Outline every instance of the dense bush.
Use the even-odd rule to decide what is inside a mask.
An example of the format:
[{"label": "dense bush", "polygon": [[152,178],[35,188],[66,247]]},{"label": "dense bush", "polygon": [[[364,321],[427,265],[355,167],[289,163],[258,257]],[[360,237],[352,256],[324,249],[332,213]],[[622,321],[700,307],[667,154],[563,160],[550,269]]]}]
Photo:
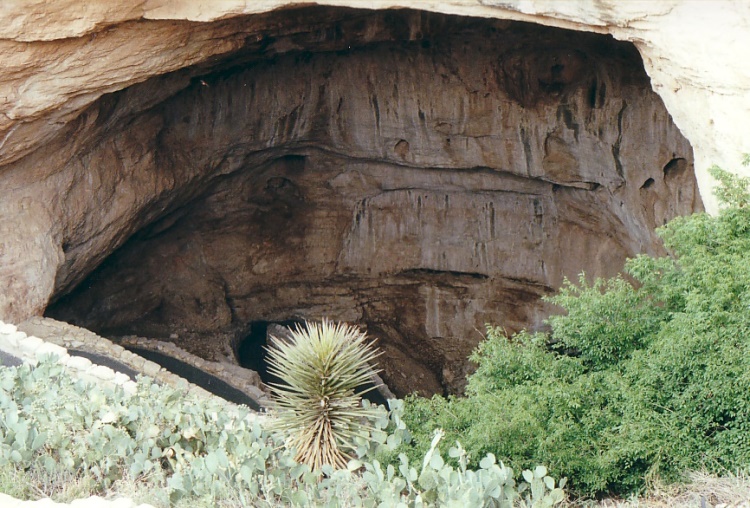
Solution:
[{"label": "dense bush", "polygon": [[[513,471],[487,456],[474,471],[468,468],[464,450],[457,444],[448,452],[458,460],[456,468],[447,464],[437,449],[442,433],[433,436],[425,456],[416,463],[401,455],[397,465],[382,465],[373,457],[385,454],[410,438],[402,418],[403,401],[392,401],[392,411],[376,408],[366,436],[355,436],[354,458],[344,470],[325,466],[318,472],[294,461],[295,450],[283,446],[287,436],[269,431],[244,408],[195,398],[172,388],[156,385],[146,378],[139,380],[136,394],[125,393],[122,389],[98,386],[71,378],[62,366],[48,359],[35,367],[0,368],[0,488],[8,487],[8,478],[26,481],[82,482],[90,493],[105,492],[128,478],[149,493],[146,501],[158,507],[321,506],[523,506],[548,507],[560,502],[564,497],[561,489],[541,466],[523,473],[525,482],[515,483]],[[39,496],[39,488],[23,489],[11,484],[14,494]],[[46,485],[44,492],[64,491],[64,486]]]},{"label": "dense bush", "polygon": [[466,398],[409,399],[404,418],[416,438],[406,453],[423,453],[429,441],[428,428],[445,428],[450,439],[459,438],[474,459],[490,453],[518,468],[545,462],[554,474],[569,477],[571,488],[579,494],[628,493],[643,487],[652,478],[674,480],[691,468],[720,472],[750,465],[750,205],[747,182],[713,167],[713,174],[722,184],[717,195],[727,206],[716,216],[701,214],[675,219],[658,231],[671,255],[660,258],[641,256],[627,262],[625,270],[635,284],[622,277],[588,283],[583,275],[576,286],[567,281],[558,295],[548,299],[568,312],[549,318],[549,334],[520,334],[507,338],[499,328],[488,328],[487,339],[472,356],[479,368],[469,379]]}]

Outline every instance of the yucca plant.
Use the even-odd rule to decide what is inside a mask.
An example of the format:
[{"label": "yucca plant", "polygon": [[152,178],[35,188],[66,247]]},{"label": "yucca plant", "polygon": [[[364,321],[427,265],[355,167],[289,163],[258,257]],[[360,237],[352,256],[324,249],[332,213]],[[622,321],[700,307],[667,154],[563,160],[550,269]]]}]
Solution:
[{"label": "yucca plant", "polygon": [[324,464],[339,468],[346,467],[350,451],[355,448],[354,437],[368,434],[368,417],[375,417],[374,410],[362,406],[362,394],[368,390],[356,390],[370,382],[373,372],[372,362],[381,354],[368,342],[366,335],[356,327],[341,323],[335,324],[325,319],[320,323],[308,322],[291,330],[291,340],[272,338],[273,344],[267,348],[269,373],[279,378],[282,382],[270,384],[277,418],[272,426],[288,435],[287,445],[296,450],[295,460],[310,466],[312,470],[319,470]]}]

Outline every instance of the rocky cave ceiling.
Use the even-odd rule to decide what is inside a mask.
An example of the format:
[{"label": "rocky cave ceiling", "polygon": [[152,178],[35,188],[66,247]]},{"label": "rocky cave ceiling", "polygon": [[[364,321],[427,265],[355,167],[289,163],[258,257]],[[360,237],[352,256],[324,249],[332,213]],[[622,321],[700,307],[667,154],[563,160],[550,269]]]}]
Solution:
[{"label": "rocky cave ceiling", "polygon": [[[101,98],[63,132],[57,144],[32,156],[42,160],[69,139],[64,168],[47,180],[62,189],[60,209],[122,220],[119,234],[105,242],[95,219],[63,231],[64,264],[58,272],[55,296],[45,314],[112,336],[132,334],[169,340],[212,361],[239,347],[254,323],[329,318],[361,324],[383,349],[383,379],[398,396],[417,389],[424,394],[460,392],[470,367],[467,357],[482,338],[485,322],[503,326],[508,331],[540,327],[551,309],[539,299],[584,270],[591,277],[617,274],[626,258],[641,253],[663,253],[653,230],[674,216],[703,209],[694,177],[692,151],[651,86],[636,48],[608,37],[517,22],[459,17],[415,11],[373,11],[311,8],[272,14],[278,21],[231,56],[156,78]],[[81,203],[95,199],[101,206],[83,213]]]}]

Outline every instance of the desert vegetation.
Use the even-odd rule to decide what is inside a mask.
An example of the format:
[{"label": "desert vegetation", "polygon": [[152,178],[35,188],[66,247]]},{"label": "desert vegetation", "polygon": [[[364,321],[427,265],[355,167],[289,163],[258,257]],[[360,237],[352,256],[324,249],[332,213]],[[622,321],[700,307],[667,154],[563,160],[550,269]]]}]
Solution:
[{"label": "desert vegetation", "polygon": [[362,406],[362,392],[357,392],[358,388],[366,384],[372,371],[370,364],[377,356],[376,349],[366,341],[366,335],[354,327],[323,320],[321,324],[308,322],[292,331],[290,342],[278,340],[269,348],[270,372],[283,382],[271,385],[276,403],[274,427],[288,435],[289,446],[296,450],[295,460],[316,470],[328,465],[344,469],[356,447],[355,441],[357,437],[367,438],[370,421],[378,416],[375,408]]},{"label": "desert vegetation", "polygon": [[607,280],[588,281],[584,274],[575,284],[567,281],[558,294],[548,299],[565,311],[549,318],[550,332],[507,336],[501,327],[489,326],[486,339],[472,356],[479,368],[469,379],[466,398],[407,398],[404,418],[415,439],[401,451],[412,457],[421,453],[430,445],[429,428],[444,428],[448,442],[459,438],[472,458],[491,453],[518,469],[545,462],[553,475],[569,477],[569,490],[577,497],[624,496],[642,492],[655,482],[670,483],[683,480],[690,470],[724,474],[746,468],[750,462],[750,205],[749,182],[714,167],[711,172],[721,184],[717,194],[725,206],[718,216],[699,214],[675,219],[659,230],[670,255],[659,258],[640,256],[627,262],[624,275]]},{"label": "desert vegetation", "polygon": [[[127,393],[120,387],[99,386],[73,378],[51,357],[33,367],[29,365],[0,369],[0,491],[27,500],[48,496],[64,501],[87,495],[129,496],[158,507],[323,506],[552,506],[563,501],[564,493],[543,467],[523,472],[520,482],[513,471],[488,454],[476,467],[469,468],[466,453],[458,442],[443,456],[438,449],[444,434],[436,431],[424,456],[416,462],[399,453],[396,465],[380,463],[377,457],[391,455],[397,447],[411,439],[402,418],[404,401],[392,400],[390,411],[357,399],[357,405],[349,405],[353,395],[346,381],[324,394],[326,404],[320,406],[321,389],[316,384],[302,383],[296,388],[318,406],[285,407],[291,387],[279,388],[278,413],[265,416],[251,413],[247,408],[198,398],[177,389],[156,385],[149,378],[141,377],[135,393]],[[309,341],[308,363],[331,375],[329,380],[335,384],[338,374],[370,357],[366,349],[356,346],[353,363],[341,349],[328,347],[341,341]],[[291,366],[287,380],[304,378],[303,362]],[[352,331],[345,327],[336,327],[326,332]],[[360,373],[355,373],[349,380],[355,385]],[[448,456],[456,460],[455,467],[447,462]],[[306,330],[323,330],[327,325]]]}]

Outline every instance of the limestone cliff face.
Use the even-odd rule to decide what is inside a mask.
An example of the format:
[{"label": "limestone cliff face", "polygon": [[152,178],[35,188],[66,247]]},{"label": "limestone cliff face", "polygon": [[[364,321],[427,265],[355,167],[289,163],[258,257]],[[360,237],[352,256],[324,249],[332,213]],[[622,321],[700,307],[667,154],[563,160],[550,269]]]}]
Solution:
[{"label": "limestone cliff face", "polygon": [[[15,160],[43,145],[100,96],[127,87],[153,77],[223,57],[255,40],[291,27],[324,31],[330,17],[314,27],[311,18],[296,16],[294,7],[306,3],[283,0],[225,0],[211,3],[176,0],[124,0],[120,2],[67,0],[27,0],[6,4],[0,15],[0,59],[3,71],[0,83],[0,164]],[[711,200],[706,166],[716,162],[734,170],[742,151],[750,151],[746,136],[750,105],[750,70],[744,63],[750,59],[750,4],[741,0],[675,0],[624,2],[613,0],[562,2],[554,0],[408,0],[320,0],[315,4],[368,9],[418,9],[457,15],[517,20],[570,29],[611,35],[620,40],[633,42],[642,56],[653,87],[696,150],[699,161],[698,174],[705,198]]]},{"label": "limestone cliff face", "polygon": [[[99,331],[167,337],[175,332],[193,350],[211,357],[238,343],[253,322],[328,317],[365,325],[385,350],[385,378],[395,391],[460,391],[467,368],[466,357],[480,339],[484,322],[504,325],[509,331],[539,324],[548,311],[538,299],[584,269],[592,276],[618,272],[625,257],[660,250],[652,229],[672,217],[703,208],[695,181],[693,152],[653,88],[674,105],[678,92],[666,90],[666,75],[698,97],[708,64],[693,73],[684,63],[668,68],[674,49],[656,35],[674,12],[696,16],[674,3],[645,14],[603,2],[572,12],[552,12],[550,3],[456,1],[439,4],[414,2],[409,6],[488,18],[464,17],[413,10],[379,11],[321,7],[293,9],[290,2],[222,2],[217,6],[194,2],[86,2],[40,2],[0,12],[0,60],[5,69],[0,80],[0,274],[0,318],[15,322],[46,311]],[[674,118],[705,147],[707,141],[688,110],[677,108]],[[547,28],[508,18],[605,33],[636,41],[636,47],[602,35]],[[727,70],[715,111],[723,111],[724,98],[739,92]],[[373,1],[366,7],[392,7],[392,2]],[[741,21],[747,9],[736,6]]]},{"label": "limestone cliff face", "polygon": [[[701,208],[692,170],[692,151],[649,84],[635,49],[609,39],[523,24],[404,12],[396,14],[364,13],[341,22],[335,47],[305,40],[306,52],[294,51],[259,59],[257,52],[237,53],[235,65],[201,75],[173,97],[132,118],[119,119],[118,109],[137,88],[96,103],[87,113],[105,127],[66,169],[70,174],[66,210],[88,201],[90,214],[115,223],[124,215],[107,211],[130,209],[135,236],[50,311],[51,315],[107,333],[132,333],[165,337],[176,331],[195,352],[218,355],[246,334],[249,323],[330,316],[364,325],[386,350],[385,379],[396,392],[460,390],[468,367],[466,358],[479,341],[485,322],[501,324],[511,331],[540,324],[546,311],[538,298],[584,269],[594,276],[617,273],[627,255],[660,251],[652,230],[670,217]],[[66,240],[68,253],[87,252],[94,242],[112,242],[109,226],[100,236],[72,231]],[[60,295],[80,283],[83,271],[72,262],[57,273]],[[142,85],[145,89],[170,88],[173,77]],[[305,33],[274,41],[281,46],[312,37]],[[404,34],[421,33],[419,40],[400,40],[394,26]],[[366,33],[371,40],[350,49]]]}]

